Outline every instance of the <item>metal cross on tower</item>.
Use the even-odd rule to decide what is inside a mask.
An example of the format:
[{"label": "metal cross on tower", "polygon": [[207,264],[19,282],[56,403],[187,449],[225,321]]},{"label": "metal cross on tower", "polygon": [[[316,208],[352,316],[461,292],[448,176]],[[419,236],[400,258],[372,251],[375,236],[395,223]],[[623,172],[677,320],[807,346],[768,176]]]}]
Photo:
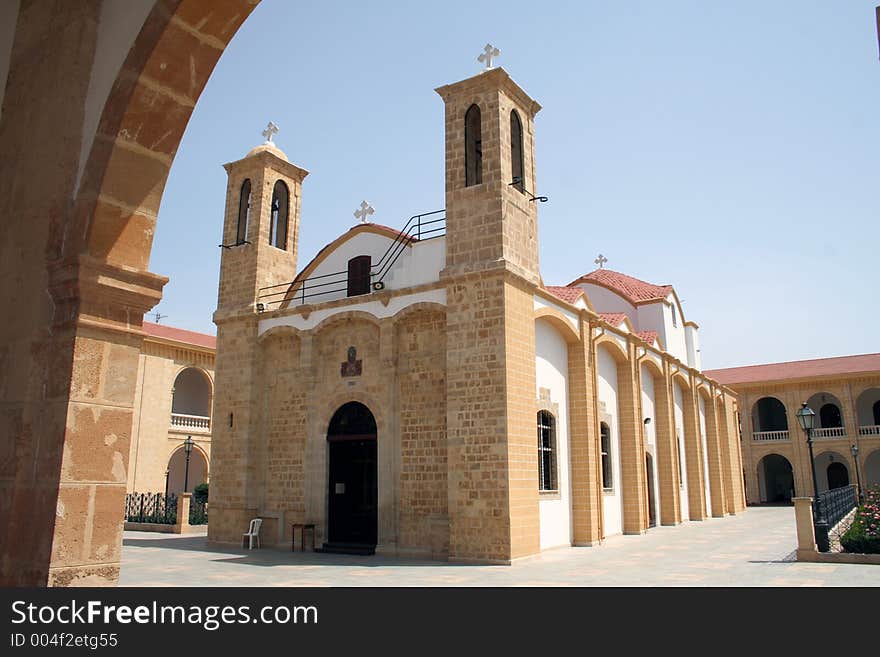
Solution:
[{"label": "metal cross on tower", "polygon": [[500,56],[501,53],[499,49],[487,43],[482,54],[478,57],[478,61],[485,64],[487,70],[492,69],[493,59],[496,57]]},{"label": "metal cross on tower", "polygon": [[598,265],[600,269],[604,268],[604,264],[607,263],[608,259],[603,255],[600,253],[596,259],[594,261],[595,264]]},{"label": "metal cross on tower", "polygon": [[359,209],[354,212],[355,218],[359,219],[361,223],[367,223],[367,217],[374,214],[374,209],[365,199],[361,204]]},{"label": "metal cross on tower", "polygon": [[272,142],[272,137],[280,131],[277,125],[270,121],[265,130],[261,134],[265,137],[267,142]]}]

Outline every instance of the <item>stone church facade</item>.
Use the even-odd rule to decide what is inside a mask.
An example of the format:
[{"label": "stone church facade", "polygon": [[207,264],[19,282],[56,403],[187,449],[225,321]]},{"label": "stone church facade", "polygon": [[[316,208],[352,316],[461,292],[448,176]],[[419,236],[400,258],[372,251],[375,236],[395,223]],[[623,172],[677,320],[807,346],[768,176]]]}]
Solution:
[{"label": "stone church facade", "polygon": [[740,513],[745,507],[734,392],[700,373],[696,323],[685,321],[675,290],[600,268],[565,286],[544,286],[539,269],[533,120],[541,107],[499,67],[436,90],[445,103],[446,155],[446,211],[416,216],[401,230],[361,222],[326,247],[297,275],[297,249],[304,170],[296,166],[269,140],[226,168],[229,176],[218,304],[209,539],[237,543],[251,518],[261,517],[264,544],[289,544],[294,523],[315,524],[317,544],[327,550],[375,552],[502,564],[559,545],[594,545],[610,535]]}]

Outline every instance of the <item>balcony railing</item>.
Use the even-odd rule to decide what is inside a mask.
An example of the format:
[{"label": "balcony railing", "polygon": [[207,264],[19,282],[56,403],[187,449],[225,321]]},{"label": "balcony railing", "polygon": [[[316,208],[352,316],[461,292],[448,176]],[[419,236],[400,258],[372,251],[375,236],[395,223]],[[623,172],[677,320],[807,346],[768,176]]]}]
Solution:
[{"label": "balcony railing", "polygon": [[753,440],[762,442],[769,441],[782,441],[789,440],[789,433],[788,429],[783,431],[773,431],[753,432]]},{"label": "balcony railing", "polygon": [[822,428],[814,429],[812,433],[814,438],[831,438],[846,437],[846,431],[844,427],[833,427],[831,428]]},{"label": "balcony railing", "polygon": [[865,426],[859,426],[859,435],[867,436],[871,436],[876,435],[880,436],[880,425],[869,425]]},{"label": "balcony railing", "polygon": [[171,426],[173,429],[190,431],[204,433],[209,433],[211,429],[210,426],[210,417],[175,413],[171,413]]}]

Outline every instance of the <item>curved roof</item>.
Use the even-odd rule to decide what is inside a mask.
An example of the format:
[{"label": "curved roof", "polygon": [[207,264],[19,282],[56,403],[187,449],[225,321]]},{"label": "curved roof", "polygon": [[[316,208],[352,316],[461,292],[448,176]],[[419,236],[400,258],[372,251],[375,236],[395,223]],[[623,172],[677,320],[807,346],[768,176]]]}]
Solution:
[{"label": "curved roof", "polygon": [[606,269],[598,269],[582,276],[569,284],[568,288],[583,283],[596,284],[611,290],[624,298],[634,305],[659,301],[664,301],[673,290],[672,285],[655,285],[615,271]]}]

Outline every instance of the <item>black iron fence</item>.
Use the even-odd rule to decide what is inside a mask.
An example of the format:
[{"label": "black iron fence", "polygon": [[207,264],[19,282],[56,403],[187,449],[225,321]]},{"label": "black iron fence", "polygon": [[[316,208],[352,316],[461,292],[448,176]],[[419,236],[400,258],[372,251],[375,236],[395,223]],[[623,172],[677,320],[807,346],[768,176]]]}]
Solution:
[{"label": "black iron fence", "polygon": [[166,495],[162,493],[130,493],[126,495],[125,514],[126,521],[131,522],[165,524],[175,524],[177,515],[177,496],[173,494]]},{"label": "black iron fence", "polygon": [[193,497],[190,501],[189,518],[189,525],[204,525],[208,523],[208,508],[207,501],[197,500]]},{"label": "black iron fence", "polygon": [[858,498],[855,486],[845,486],[819,493],[814,503],[814,524],[817,546],[820,552],[828,552],[839,545],[839,537],[848,529],[850,522],[843,522],[857,506]]}]

